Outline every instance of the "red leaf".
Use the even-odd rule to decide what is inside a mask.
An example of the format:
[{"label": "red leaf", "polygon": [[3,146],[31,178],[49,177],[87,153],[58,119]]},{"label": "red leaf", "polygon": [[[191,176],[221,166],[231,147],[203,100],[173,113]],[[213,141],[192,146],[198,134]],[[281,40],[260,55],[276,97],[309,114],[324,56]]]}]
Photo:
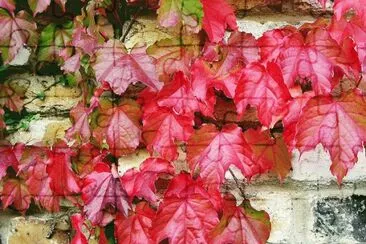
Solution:
[{"label": "red leaf", "polygon": [[259,59],[259,49],[257,45],[257,42],[255,38],[252,34],[243,32],[235,31],[230,36],[226,44],[226,48],[228,49],[229,55],[236,56],[242,62],[246,64],[260,60]]},{"label": "red leaf", "polygon": [[127,217],[121,215],[117,215],[115,223],[115,235],[119,244],[125,243],[136,244],[148,244],[153,243],[151,236],[150,231],[155,214],[154,210],[150,208],[148,204],[144,202],[141,202],[136,205],[135,211]]},{"label": "red leaf", "polygon": [[16,7],[15,8],[15,4],[14,0],[0,0],[0,8],[4,8],[8,10],[9,10],[9,12],[13,13]]},{"label": "red leaf", "polygon": [[51,0],[28,0],[28,3],[33,13],[33,16],[35,16],[38,14],[36,13],[41,13],[45,11],[47,9],[51,2]]},{"label": "red leaf", "polygon": [[190,75],[190,68],[195,58],[199,56],[200,52],[200,39],[195,36],[182,36],[178,38],[174,38],[164,39],[159,41],[154,44],[147,49],[147,54],[156,59],[156,66],[157,72],[159,79],[165,82],[170,80],[170,76],[175,73],[179,71],[183,72],[188,78]]},{"label": "red leaf", "polygon": [[0,84],[0,106],[5,106],[11,111],[19,112],[22,110],[23,106],[23,100],[21,99],[21,95],[20,93],[16,91],[16,89],[12,87],[11,86],[10,84],[6,82],[7,83]]},{"label": "red leaf", "polygon": [[80,189],[78,183],[78,179],[71,167],[71,156],[74,155],[74,152],[64,144],[60,143],[62,144],[55,145],[53,150],[49,152],[47,164],[47,173],[50,178],[50,188],[56,195],[69,197],[80,192]]},{"label": "red leaf", "polygon": [[28,191],[28,189],[23,180],[17,179],[7,179],[4,183],[2,192],[1,197],[3,203],[3,207],[6,208],[12,204],[16,209],[24,214],[25,212],[29,207],[31,200],[31,196]]},{"label": "red leaf", "polygon": [[188,174],[180,174],[173,179],[169,185],[163,201],[160,205],[155,219],[153,223],[153,227],[152,231],[154,239],[157,243],[165,239],[169,239],[169,243],[208,243],[208,235],[218,222],[219,222],[218,215],[212,202],[211,197],[204,189],[201,181],[192,179]]},{"label": "red leaf", "polygon": [[286,42],[286,48],[281,51],[280,58],[280,62],[285,82],[289,88],[293,87],[297,78],[299,78],[301,83],[305,83],[310,79],[312,86],[312,88],[316,94],[329,94],[334,86],[332,82],[333,66],[329,59],[314,47],[311,45],[306,45],[302,36],[300,33],[295,33],[290,36]]},{"label": "red leaf", "polygon": [[85,142],[89,141],[89,140],[91,136],[91,131],[90,129],[88,116],[91,114],[92,110],[91,108],[88,108],[84,106],[82,102],[79,102],[70,112],[70,116],[74,123],[72,127],[67,130],[66,137],[69,139],[76,137],[76,139],[81,139],[81,141]]},{"label": "red leaf", "polygon": [[244,200],[240,206],[236,206],[236,201],[234,197],[229,195],[225,198],[223,215],[220,222],[212,232],[213,237],[211,243],[218,244],[222,243],[243,244],[265,244],[269,238],[271,227],[269,216],[265,211],[258,211],[252,208],[248,200]]},{"label": "red leaf", "polygon": [[81,55],[80,53],[77,53],[72,56],[66,59],[64,63],[61,67],[61,71],[62,70],[66,73],[72,73],[78,71],[80,67]]},{"label": "red leaf", "polygon": [[16,172],[18,169],[19,161],[21,157],[24,148],[24,144],[19,143],[14,146],[10,145],[6,143],[2,143],[1,145],[0,143],[0,181],[6,174],[7,168],[11,166]]},{"label": "red leaf", "polygon": [[306,104],[309,100],[310,99],[315,96],[313,92],[307,92],[300,96],[295,98],[288,102],[287,107],[287,112],[283,119],[283,123],[284,129],[283,136],[286,143],[289,149],[291,152],[296,145],[295,136],[297,133],[297,123],[300,116]]},{"label": "red leaf", "polygon": [[250,129],[244,132],[244,137],[253,152],[252,157],[253,161],[260,165],[264,169],[270,169],[276,173],[281,182],[282,182],[288,174],[291,168],[291,155],[284,141],[282,136],[277,136],[273,139],[270,135],[270,133],[268,130],[262,132],[259,130]]},{"label": "red leaf", "polygon": [[83,224],[84,222],[84,218],[80,215],[82,214],[75,214],[71,216],[71,222],[72,226],[75,231],[76,232],[71,241],[71,244],[88,244],[88,240],[87,239],[82,231]]},{"label": "red leaf", "polygon": [[155,194],[156,191],[155,186],[155,182],[159,176],[166,174],[174,175],[174,168],[169,161],[164,160],[159,158],[149,158],[144,161],[140,166],[140,171],[133,169],[128,170],[121,178],[122,185],[123,185],[130,199],[131,203],[134,197],[144,198],[144,199],[150,202],[156,202],[159,200]]},{"label": "red leaf", "polygon": [[110,85],[112,89],[116,94],[121,95],[127,88],[130,83],[134,84],[139,81],[148,86],[156,90],[160,90],[161,86],[162,86],[157,79],[155,68],[152,58],[146,55],[146,47],[136,47],[128,54],[124,46],[120,41],[114,40],[110,40],[102,46],[96,53],[96,61],[93,67],[95,71],[98,82],[107,81]]},{"label": "red leaf", "polygon": [[90,143],[85,143],[78,147],[78,152],[77,156],[72,160],[75,165],[76,170],[79,176],[82,178],[91,173],[98,162],[102,162],[105,157],[106,157],[108,152],[105,150],[102,151],[92,144]]},{"label": "red leaf", "polygon": [[0,49],[5,65],[12,61],[17,54],[20,49],[26,44],[31,45],[36,45],[36,36],[37,38],[36,29],[36,25],[31,19],[29,15],[24,11],[18,12],[16,16],[10,15],[4,10],[0,9],[0,24],[2,27],[0,30]]},{"label": "red leaf", "polygon": [[72,36],[72,43],[75,47],[79,48],[85,53],[89,55],[92,55],[98,44],[98,40],[94,36],[89,34],[86,28],[79,26],[78,26],[74,28]]},{"label": "red leaf", "polygon": [[334,8],[334,14],[338,20],[342,18],[342,16],[346,13],[351,9],[353,9],[356,13],[358,15],[364,17],[366,17],[365,15],[366,7],[366,1],[364,0],[335,0],[334,3],[333,10]]},{"label": "red leaf", "polygon": [[156,111],[149,113],[145,113],[143,117],[143,134],[142,136],[147,145],[147,149],[148,149],[150,153],[156,152],[159,156],[169,161],[173,161],[178,157],[176,141],[186,142],[192,133],[193,131],[193,118],[186,116],[178,115],[169,109],[167,108],[157,108]]},{"label": "red leaf", "polygon": [[201,0],[203,7],[204,14],[203,21],[203,28],[206,32],[211,42],[217,42],[221,41],[224,36],[225,30],[228,28],[232,30],[237,30],[236,17],[232,8],[226,1],[222,0]]},{"label": "red leaf", "polygon": [[291,98],[288,89],[284,83],[281,71],[275,63],[268,63],[266,68],[259,63],[250,63],[245,69],[237,87],[234,99],[237,109],[239,115],[242,115],[245,111],[249,103],[257,107],[259,120],[264,125],[271,128],[277,121],[281,119],[286,101]]},{"label": "red leaf", "polygon": [[121,100],[120,104],[114,104],[106,100],[102,100],[100,104],[95,123],[93,134],[101,146],[105,138],[109,148],[109,150],[114,156],[119,157],[127,154],[135,150],[139,144],[140,135],[141,135],[139,120],[141,115],[140,107],[134,100]]},{"label": "red leaf", "polygon": [[331,169],[332,173],[337,177],[339,184],[347,173],[354,165],[357,160],[357,153],[363,150],[363,144],[366,140],[366,103],[365,98],[353,91],[340,95],[340,97],[322,96],[310,99],[304,108],[302,113],[298,121],[297,126],[296,143],[301,152],[308,151],[316,147],[320,142],[328,152],[329,151],[332,162]]},{"label": "red leaf", "polygon": [[158,94],[157,99],[157,104],[162,107],[167,107],[172,108],[175,113],[183,115],[186,114],[192,114],[195,112],[200,110],[200,105],[203,106],[196,98],[193,94],[191,83],[184,75],[182,72],[177,72],[174,76],[172,80],[166,85],[163,88]]},{"label": "red leaf", "polygon": [[260,165],[252,162],[250,158],[251,156],[251,152],[243,137],[242,130],[236,125],[230,124],[224,126],[222,130],[218,131],[214,125],[204,125],[198,130],[196,130],[194,135],[190,139],[187,144],[187,157],[191,170],[198,168],[200,169],[200,175],[206,183],[204,184],[211,187],[209,188],[218,188],[220,184],[224,181],[225,173],[228,169],[230,165],[234,165],[241,170],[244,176],[250,178],[254,175],[263,171]]},{"label": "red leaf", "polygon": [[94,224],[99,224],[104,225],[103,221],[104,215],[103,210],[109,210],[106,208],[111,208],[120,212],[126,215],[129,207],[127,200],[127,195],[121,184],[117,170],[113,165],[111,169],[108,165],[103,163],[98,163],[93,172],[85,177],[83,182],[82,191],[82,198],[85,204],[84,207],[84,211],[88,219]]}]

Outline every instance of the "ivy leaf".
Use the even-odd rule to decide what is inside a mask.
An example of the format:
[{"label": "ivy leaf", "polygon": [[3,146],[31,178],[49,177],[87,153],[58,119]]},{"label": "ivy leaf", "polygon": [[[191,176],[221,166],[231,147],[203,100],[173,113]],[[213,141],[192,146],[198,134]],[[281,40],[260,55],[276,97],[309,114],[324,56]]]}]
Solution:
[{"label": "ivy leaf", "polygon": [[307,45],[304,40],[303,36],[299,33],[293,33],[287,40],[285,46],[280,55],[280,64],[286,85],[290,88],[294,86],[296,79],[300,78],[300,83],[305,84],[309,79],[312,85],[312,88],[317,95],[322,94],[329,94],[335,85],[333,81],[333,66],[329,59],[319,51],[312,45]]},{"label": "ivy leaf", "polygon": [[3,203],[3,208],[7,208],[9,206],[13,204],[13,205],[16,209],[24,214],[29,207],[29,206],[31,202],[31,195],[30,195],[27,187],[24,181],[20,179],[8,179],[4,181],[4,183],[1,195],[1,199]]},{"label": "ivy leaf", "polygon": [[11,111],[19,112],[22,110],[24,102],[21,98],[22,94],[21,94],[7,82],[0,84],[0,106],[4,106],[8,108]]},{"label": "ivy leaf", "polygon": [[167,107],[172,108],[174,112],[181,115],[188,114],[192,114],[195,112],[200,110],[200,106],[205,106],[199,102],[193,94],[192,86],[191,81],[186,78],[182,72],[177,72],[179,73],[175,73],[170,83],[166,84],[163,88],[158,94],[157,99],[157,104],[162,107]]},{"label": "ivy leaf", "polygon": [[244,137],[252,151],[252,160],[258,164],[262,165],[262,168],[269,168],[277,174],[281,182],[283,182],[285,178],[291,170],[291,155],[281,135],[271,138],[269,130],[261,132],[258,128],[257,130],[251,129],[244,132]]},{"label": "ivy leaf", "polygon": [[72,73],[78,71],[80,67],[81,55],[80,53],[77,53],[75,54],[69,58],[66,59],[64,63],[61,67],[61,71],[62,70],[66,73]]},{"label": "ivy leaf", "polygon": [[252,34],[243,32],[235,31],[230,36],[224,47],[228,50],[229,55],[235,56],[236,57],[242,62],[246,64],[260,60],[259,59],[259,50],[257,42],[255,38]]},{"label": "ivy leaf", "polygon": [[251,159],[251,151],[248,145],[245,141],[241,129],[237,125],[229,124],[224,126],[221,131],[217,130],[216,126],[209,124],[203,126],[198,130],[196,130],[193,136],[189,140],[187,144],[187,160],[192,171],[198,168],[201,176],[207,186],[211,188],[218,188],[225,178],[225,172],[229,169],[230,165],[235,165],[248,179],[257,174],[264,171],[259,163],[254,163]]},{"label": "ivy leaf", "polygon": [[69,58],[72,54],[73,49],[70,45],[72,40],[73,24],[70,20],[61,26],[52,23],[48,25],[42,30],[39,41],[38,56],[38,61],[47,61],[52,62],[57,61],[61,61],[60,56],[61,56],[65,59]]},{"label": "ivy leaf", "polygon": [[134,211],[130,213],[128,217],[126,217],[120,214],[117,217],[115,221],[115,235],[119,243],[125,242],[130,243],[148,244],[153,242],[150,231],[152,227],[152,222],[155,217],[155,213],[153,209],[145,202],[139,202],[136,206]]},{"label": "ivy leaf", "polygon": [[224,199],[223,215],[220,222],[212,232],[212,243],[217,244],[222,243],[245,244],[265,244],[269,238],[271,226],[269,215],[264,211],[258,211],[251,207],[249,200],[244,200],[240,206],[236,206],[236,201],[234,197],[228,194]]},{"label": "ivy leaf", "polygon": [[93,172],[85,177],[83,180],[82,191],[82,198],[84,202],[84,210],[85,214],[90,221],[94,224],[106,225],[104,217],[105,218],[103,210],[107,210],[107,208],[113,208],[113,210],[118,211],[126,215],[128,214],[128,207],[129,209],[128,199],[127,195],[121,184],[117,170],[115,166],[110,167],[104,163],[98,163],[95,167]]},{"label": "ivy leaf", "polygon": [[0,109],[0,130],[5,129],[6,127],[6,125],[4,121],[4,113],[5,113],[3,109],[1,107]]},{"label": "ivy leaf", "polygon": [[364,0],[335,0],[334,3],[333,10],[334,8],[334,14],[337,19],[340,20],[345,13],[352,9],[356,12],[356,14],[360,16],[365,17],[366,11],[366,1]]},{"label": "ivy leaf", "polygon": [[76,175],[72,170],[71,165],[71,156],[75,154],[72,149],[68,148],[65,143],[61,143],[54,145],[53,151],[49,151],[47,166],[47,173],[50,178],[50,187],[55,194],[59,196],[72,196],[72,194],[76,194],[80,192],[80,188],[78,183],[78,179]]},{"label": "ivy leaf", "polygon": [[211,42],[217,42],[221,41],[224,36],[225,30],[228,28],[232,30],[237,30],[236,17],[233,10],[229,4],[224,0],[201,0],[203,7],[204,16],[203,19],[203,28],[206,32]]},{"label": "ivy leaf", "polygon": [[22,153],[24,149],[24,144],[20,143],[19,143],[14,146],[11,145],[6,143],[2,143],[1,145],[0,143],[0,181],[6,174],[7,168],[11,166],[16,172],[18,169],[19,161],[21,157]]},{"label": "ivy leaf", "polygon": [[75,170],[81,178],[82,178],[91,173],[98,162],[102,162],[105,157],[106,157],[108,152],[105,150],[102,151],[94,145],[90,143],[85,143],[78,147],[78,153],[73,159],[73,165],[75,168]]},{"label": "ivy leaf", "polygon": [[198,179],[194,180],[187,174],[181,174],[172,179],[165,194],[163,202],[159,206],[156,218],[153,223],[153,227],[152,231],[154,240],[158,243],[165,239],[169,239],[169,243],[192,243],[196,242],[201,243],[207,243],[209,234],[214,227],[219,222],[218,215],[211,200],[211,196],[204,190],[202,182]]},{"label": "ivy leaf", "polygon": [[174,175],[174,168],[169,161],[163,159],[157,158],[149,158],[144,161],[140,166],[140,170],[132,169],[129,170],[121,177],[121,181],[132,203],[134,197],[144,198],[146,200],[153,203],[159,201],[155,193],[156,192],[155,185],[155,180],[162,175],[167,175],[165,174]]},{"label": "ivy leaf", "polygon": [[363,150],[363,144],[366,140],[366,102],[364,98],[355,91],[351,91],[343,94],[339,97],[323,96],[315,97],[309,100],[304,108],[302,113],[299,118],[297,125],[297,130],[296,139],[297,147],[301,152],[308,151],[316,147],[320,142],[329,153],[332,161],[331,170],[332,174],[336,176],[339,183],[340,183],[349,170],[353,167],[357,160],[357,153]]},{"label": "ivy leaf", "polygon": [[116,94],[121,95],[127,88],[130,83],[134,84],[139,81],[148,86],[156,90],[160,90],[161,85],[157,78],[155,67],[153,59],[146,55],[146,47],[134,47],[130,53],[128,54],[124,46],[124,44],[117,40],[110,40],[102,46],[96,53],[96,60],[93,66],[95,71],[97,80],[101,82],[105,81],[109,83],[112,89]]},{"label": "ivy leaf", "polygon": [[28,2],[29,6],[33,13],[33,16],[35,16],[38,14],[36,13],[41,13],[45,11],[47,9],[51,2],[51,0],[28,0]]},{"label": "ivy leaf", "polygon": [[152,154],[155,152],[161,157],[169,161],[173,161],[178,157],[176,141],[186,142],[192,133],[193,131],[193,118],[188,116],[178,115],[170,109],[166,108],[157,108],[154,112],[148,113],[144,113],[143,118],[143,132],[142,137],[145,142],[147,146],[148,151]]},{"label": "ivy leaf", "polygon": [[76,233],[75,234],[71,241],[71,244],[87,244],[88,242],[86,237],[82,231],[83,224],[84,222],[84,218],[80,215],[82,214],[75,214],[70,217],[72,226]]},{"label": "ivy leaf", "polygon": [[201,27],[201,23],[203,15],[202,5],[199,0],[161,0],[159,4],[160,6],[157,12],[158,14],[158,20],[160,25],[164,27],[174,27],[183,23],[185,28],[192,32],[197,33]]},{"label": "ivy leaf", "polygon": [[15,4],[14,0],[0,0],[0,8],[2,8],[6,9],[11,13],[13,13],[16,7]]},{"label": "ivy leaf", "polygon": [[67,130],[66,135],[67,138],[70,139],[74,137],[78,139],[80,138],[82,142],[88,142],[90,138],[92,133],[89,124],[89,120],[88,116],[91,114],[92,110],[91,108],[88,108],[84,106],[82,102],[79,102],[70,112],[70,116],[74,123],[72,127]]},{"label": "ivy leaf", "polygon": [[277,121],[281,119],[287,100],[291,98],[289,91],[284,82],[280,68],[275,63],[267,63],[267,67],[265,67],[259,63],[251,63],[244,69],[243,74],[239,81],[234,99],[237,109],[239,115],[242,115],[245,111],[248,104],[256,106],[258,110],[258,116],[261,123],[268,127],[272,127]]},{"label": "ivy leaf", "polygon": [[12,61],[22,47],[26,44],[35,46],[37,38],[36,30],[37,26],[32,20],[30,16],[24,11],[19,11],[15,16],[9,15],[7,11],[3,9],[0,9],[0,24],[2,27],[0,30],[0,49],[5,65]]},{"label": "ivy leaf", "polygon": [[188,78],[190,75],[190,68],[195,58],[199,56],[200,50],[200,39],[196,36],[184,36],[179,38],[174,38],[164,39],[159,41],[147,49],[147,54],[156,59],[156,66],[157,72],[159,79],[165,82],[170,81],[170,76],[178,71],[183,72]]},{"label": "ivy leaf", "polygon": [[139,141],[141,133],[139,122],[141,115],[140,107],[135,101],[126,99],[115,105],[109,101],[105,100],[101,100],[99,108],[95,116],[93,129],[93,135],[99,144],[102,145],[105,138],[109,148],[109,150],[114,156],[119,157],[127,154],[135,150],[139,144]]}]

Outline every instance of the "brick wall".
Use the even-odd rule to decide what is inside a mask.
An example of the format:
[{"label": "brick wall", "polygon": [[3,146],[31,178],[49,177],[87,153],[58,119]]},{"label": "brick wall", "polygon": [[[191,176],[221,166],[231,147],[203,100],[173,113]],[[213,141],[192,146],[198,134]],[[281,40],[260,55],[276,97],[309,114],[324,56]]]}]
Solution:
[{"label": "brick wall", "polygon": [[[366,158],[364,152],[359,154],[359,161],[346,177],[341,188],[336,184],[335,179],[329,172],[330,160],[326,152],[319,146],[316,150],[300,155],[297,151],[293,155],[292,165],[293,169],[289,177],[281,185],[274,176],[268,175],[255,179],[249,184],[243,182],[243,187],[247,197],[251,199],[254,207],[265,210],[271,215],[272,229],[269,243],[362,243],[366,242],[366,173]],[[10,77],[11,82],[26,89],[26,108],[28,112],[34,112],[39,115],[30,121],[28,130],[18,131],[9,136],[9,140],[13,143],[20,142],[31,144],[42,141],[49,145],[58,138],[63,138],[66,129],[70,127],[71,123],[68,117],[68,111],[80,100],[80,89],[61,86],[60,84],[48,89],[59,77],[36,75],[25,73]],[[239,17],[238,22],[240,30],[251,33],[258,38],[267,30],[290,24],[296,26],[312,20],[320,14],[327,16],[329,8],[325,13],[320,7],[316,0],[294,0],[290,1],[272,0],[253,0],[241,1],[229,0],[236,9]],[[67,213],[74,210],[64,206],[64,212],[52,215],[36,211],[23,216],[9,209],[0,213],[0,233],[1,243],[68,243],[71,235]],[[128,48],[143,40],[149,45],[171,35],[157,28],[156,17],[152,15],[142,16],[134,23],[128,36],[126,45]],[[130,168],[135,167],[148,156],[147,152],[142,150],[130,156],[121,158],[122,162],[119,171],[123,172]],[[29,57],[29,51],[24,49],[12,63],[14,65],[27,65]],[[240,199],[240,194],[231,176],[227,175],[229,182],[226,187]],[[43,90],[46,98],[42,100],[34,98]],[[332,6],[330,1],[327,6]],[[240,177],[240,173],[234,172]]]}]

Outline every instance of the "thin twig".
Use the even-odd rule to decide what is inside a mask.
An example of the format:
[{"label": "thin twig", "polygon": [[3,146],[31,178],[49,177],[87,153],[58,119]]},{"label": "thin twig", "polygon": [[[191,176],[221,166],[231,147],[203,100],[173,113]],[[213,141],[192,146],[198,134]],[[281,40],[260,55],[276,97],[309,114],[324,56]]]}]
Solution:
[{"label": "thin twig", "polygon": [[[43,92],[45,92],[49,90],[53,87],[62,82],[59,80],[55,82],[49,86],[44,89]],[[29,101],[23,104],[25,105],[22,106],[25,106],[31,103],[37,99],[41,99],[37,96],[34,97],[34,98]]]},{"label": "thin twig", "polygon": [[244,189],[243,190],[238,179],[232,170],[232,169],[229,168],[229,171],[232,176],[233,177],[236,184],[239,190],[240,191],[243,198],[246,199]]},{"label": "thin twig", "polygon": [[126,30],[120,39],[120,41],[124,42],[128,34],[132,28],[133,24],[135,23],[138,16],[138,15],[142,9],[143,8],[139,8],[136,12],[133,17],[130,21],[126,29]]}]

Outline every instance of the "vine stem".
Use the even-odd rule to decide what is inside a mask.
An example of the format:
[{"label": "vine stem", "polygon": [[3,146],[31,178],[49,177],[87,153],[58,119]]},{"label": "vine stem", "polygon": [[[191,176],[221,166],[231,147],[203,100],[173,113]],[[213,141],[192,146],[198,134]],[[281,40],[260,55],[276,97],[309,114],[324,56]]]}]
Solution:
[{"label": "vine stem", "polygon": [[[49,90],[53,87],[62,82],[59,80],[55,82],[49,86],[44,89],[43,92],[45,92]],[[22,106],[25,106],[31,103],[37,99],[40,99],[38,98],[40,97],[36,96],[29,101],[23,104],[25,105]]]},{"label": "vine stem", "polygon": [[237,187],[239,190],[243,198],[246,199],[244,189],[243,190],[238,179],[232,170],[233,169],[228,168],[230,169],[228,169],[230,173],[234,179],[235,182]]},{"label": "vine stem", "polygon": [[138,15],[142,9],[143,8],[139,8],[136,12],[133,17],[130,21],[126,29],[126,30],[122,36],[121,35],[120,41],[123,42],[124,42],[128,34],[132,28],[133,25],[136,21]]}]

